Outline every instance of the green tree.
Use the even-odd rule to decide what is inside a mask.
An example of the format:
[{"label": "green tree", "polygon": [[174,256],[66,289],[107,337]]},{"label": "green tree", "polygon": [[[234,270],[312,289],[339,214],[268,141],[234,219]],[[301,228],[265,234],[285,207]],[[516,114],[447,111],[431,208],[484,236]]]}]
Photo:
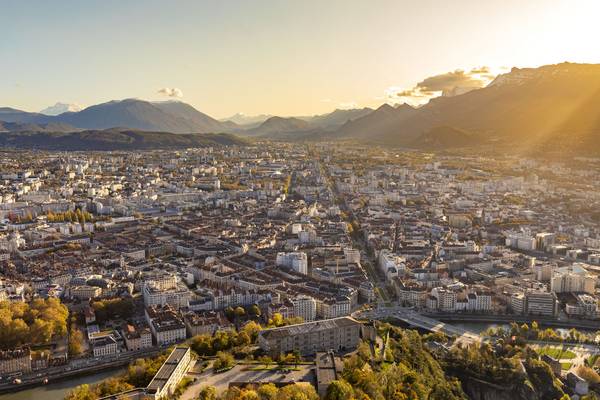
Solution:
[{"label": "green tree", "polygon": [[238,307],[235,308],[235,316],[239,318],[244,317],[246,313],[243,307],[238,306]]},{"label": "green tree", "polygon": [[89,385],[85,384],[76,387],[76,388],[70,391],[64,399],[65,400],[96,400],[97,396],[90,387]]},{"label": "green tree", "polygon": [[354,391],[352,387],[349,383],[344,380],[333,380],[328,386],[326,394],[324,398],[326,400],[349,400],[354,398]]},{"label": "green tree", "polygon": [[250,307],[249,312],[249,314],[253,317],[260,317],[261,315],[261,311],[259,307],[255,304],[254,304]]},{"label": "green tree", "polygon": [[288,385],[280,389],[277,396],[276,400],[319,400],[319,397],[314,388],[311,384],[302,382],[304,383],[296,383],[292,385]]},{"label": "green tree", "polygon": [[277,397],[279,391],[278,389],[274,384],[270,383],[271,384],[265,384],[260,386],[257,390],[260,400],[275,400]]},{"label": "green tree", "polygon": [[249,321],[242,327],[241,332],[245,332],[250,338],[251,342],[255,342],[257,338],[259,333],[262,329],[260,325],[254,321]]},{"label": "green tree", "polygon": [[107,396],[129,390],[134,388],[132,385],[126,382],[121,378],[117,377],[113,377],[105,380],[98,384],[95,388],[95,392],[98,397],[102,397]]},{"label": "green tree", "polygon": [[206,386],[201,389],[199,393],[198,400],[216,400],[217,398],[217,392],[215,387],[213,386]]},{"label": "green tree", "polygon": [[73,328],[70,335],[69,340],[69,354],[72,356],[77,356],[83,353],[83,349],[84,337],[81,331],[77,328]]},{"label": "green tree", "polygon": [[220,351],[217,354],[217,358],[214,360],[213,365],[214,370],[217,371],[225,369],[230,368],[234,365],[235,361],[232,355],[228,353]]},{"label": "green tree", "polygon": [[269,326],[278,327],[283,325],[283,319],[284,321],[282,314],[278,313],[274,313],[272,318],[269,322]]},{"label": "green tree", "polygon": [[238,334],[236,344],[239,346],[245,346],[250,344],[251,343],[251,339],[249,335],[245,332],[243,331]]}]

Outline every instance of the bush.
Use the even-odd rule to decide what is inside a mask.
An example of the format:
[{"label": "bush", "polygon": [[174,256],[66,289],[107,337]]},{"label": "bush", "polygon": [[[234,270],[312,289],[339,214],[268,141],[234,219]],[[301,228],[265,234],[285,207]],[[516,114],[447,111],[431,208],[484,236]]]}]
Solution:
[{"label": "bush", "polygon": [[231,368],[234,365],[235,361],[232,355],[228,353],[220,351],[217,353],[217,357],[216,359],[213,363],[213,368],[216,372]]}]

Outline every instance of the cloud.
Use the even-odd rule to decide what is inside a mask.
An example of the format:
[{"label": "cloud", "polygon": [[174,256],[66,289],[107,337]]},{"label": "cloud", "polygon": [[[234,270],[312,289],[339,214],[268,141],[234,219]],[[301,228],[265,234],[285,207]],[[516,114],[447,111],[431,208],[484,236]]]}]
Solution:
[{"label": "cloud", "polygon": [[158,90],[158,93],[169,97],[179,97],[177,98],[183,97],[183,93],[181,89],[177,88],[173,88],[165,87]]},{"label": "cloud", "polygon": [[480,66],[467,71],[460,69],[437,75],[431,76],[419,82],[412,88],[403,88],[395,86],[389,87],[385,91],[387,102],[394,103],[401,103],[405,102],[414,105],[421,105],[426,103],[432,98],[440,96],[452,96],[462,94],[472,90],[484,87],[493,80],[496,75],[489,66]]},{"label": "cloud", "polygon": [[445,92],[451,91],[458,87],[463,88],[471,88],[473,89],[483,87],[486,83],[473,74],[460,70],[455,71],[429,77],[420,82],[415,87],[426,93],[431,92],[436,92],[440,91]]}]

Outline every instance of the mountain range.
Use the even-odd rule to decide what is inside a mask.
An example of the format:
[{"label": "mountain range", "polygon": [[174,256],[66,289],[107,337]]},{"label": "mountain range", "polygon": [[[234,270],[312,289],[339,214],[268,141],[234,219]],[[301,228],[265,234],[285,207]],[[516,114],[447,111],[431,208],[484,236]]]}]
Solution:
[{"label": "mountain range", "polygon": [[[484,143],[506,143],[511,145],[530,148],[544,146],[559,148],[564,145],[573,150],[590,148],[600,152],[600,64],[581,64],[563,63],[535,68],[518,69],[514,68],[507,74],[500,75],[486,87],[451,97],[437,97],[419,109],[403,106],[394,108],[384,105],[371,114],[347,123],[334,134],[345,139],[365,139],[377,143],[419,147],[443,140],[449,146],[462,146],[466,135],[474,139],[466,142],[476,145]],[[453,145],[452,137],[457,139]]]},{"label": "mountain range", "polygon": [[42,124],[56,123],[65,124],[80,129],[90,129],[99,130],[120,127],[150,131],[160,131],[174,133],[207,133],[232,131],[237,125],[227,122],[221,122],[199,111],[187,104],[179,101],[153,102],[135,99],[125,99],[91,106],[77,112],[67,112],[54,116],[28,112],[9,108],[0,108],[0,121],[10,122]]},{"label": "mountain range", "polygon": [[[328,114],[297,118],[289,117],[264,116],[265,120],[250,118],[256,122],[242,126],[231,120],[218,120],[199,111],[190,105],[180,101],[151,102],[137,99],[113,100],[112,101],[91,106],[79,111],[67,111],[57,115],[47,115],[42,113],[28,112],[7,107],[0,108],[0,120],[7,123],[32,124],[39,126],[53,126],[62,131],[89,130],[100,130],[118,127],[148,131],[160,131],[174,133],[207,133],[224,132],[255,136],[267,136],[273,134],[314,129],[329,130],[337,127],[349,120],[369,113],[372,109],[346,110],[337,110]],[[61,102],[48,109],[64,108]]]},{"label": "mountain range", "polygon": [[134,130],[180,134],[217,133],[233,133],[240,136],[285,140],[349,140],[396,146],[423,148],[440,148],[507,145],[513,147],[544,149],[567,149],[600,152],[600,64],[562,63],[534,68],[513,68],[510,72],[500,75],[486,87],[454,95],[435,98],[418,109],[405,104],[393,106],[386,103],[375,110],[368,108],[335,111],[323,115],[288,117],[264,115],[253,117],[237,115],[225,120],[217,120],[180,101],[155,102],[133,99],[114,101],[91,106],[79,111],[69,111],[56,115],[27,112],[6,107],[0,109],[0,132],[60,132],[97,131],[119,127],[121,131]]}]

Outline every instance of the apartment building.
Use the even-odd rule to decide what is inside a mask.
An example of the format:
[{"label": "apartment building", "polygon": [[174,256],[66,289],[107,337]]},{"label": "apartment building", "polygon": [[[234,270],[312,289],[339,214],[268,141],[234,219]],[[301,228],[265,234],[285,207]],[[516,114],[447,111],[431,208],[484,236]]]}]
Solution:
[{"label": "apartment building", "polygon": [[317,308],[315,299],[309,296],[304,295],[300,295],[290,300],[293,305],[293,312],[294,316],[300,317],[306,322],[314,321],[316,318],[316,308]]},{"label": "apartment building", "polygon": [[176,343],[182,341],[186,338],[186,326],[178,312],[172,307],[167,305],[163,307],[157,306],[146,307],[145,311],[146,319],[150,327],[150,329],[156,341],[157,345],[161,346],[162,345]]},{"label": "apartment building", "polygon": [[148,327],[144,326],[135,326],[128,324],[123,329],[123,336],[127,350],[132,351],[140,350],[145,348],[152,347],[152,335],[151,331]]},{"label": "apartment building", "polygon": [[154,399],[161,399],[172,398],[174,392],[176,388],[190,368],[191,364],[191,351],[189,347],[176,347],[170,354],[147,387],[146,392],[154,397]]},{"label": "apartment building", "polygon": [[32,371],[31,356],[30,349],[28,348],[0,351],[0,375],[3,375],[20,372],[24,373],[28,373]]},{"label": "apartment building", "polygon": [[277,355],[294,351],[298,351],[304,355],[310,355],[320,351],[350,351],[356,349],[360,341],[361,331],[362,324],[351,317],[342,317],[332,319],[322,320],[300,324],[264,330],[259,333],[258,343],[262,350],[272,355]]},{"label": "apartment building", "polygon": [[308,274],[308,262],[306,253],[302,252],[291,252],[289,253],[279,252],[276,257],[276,265],[285,267],[290,268],[296,271],[305,275]]}]

